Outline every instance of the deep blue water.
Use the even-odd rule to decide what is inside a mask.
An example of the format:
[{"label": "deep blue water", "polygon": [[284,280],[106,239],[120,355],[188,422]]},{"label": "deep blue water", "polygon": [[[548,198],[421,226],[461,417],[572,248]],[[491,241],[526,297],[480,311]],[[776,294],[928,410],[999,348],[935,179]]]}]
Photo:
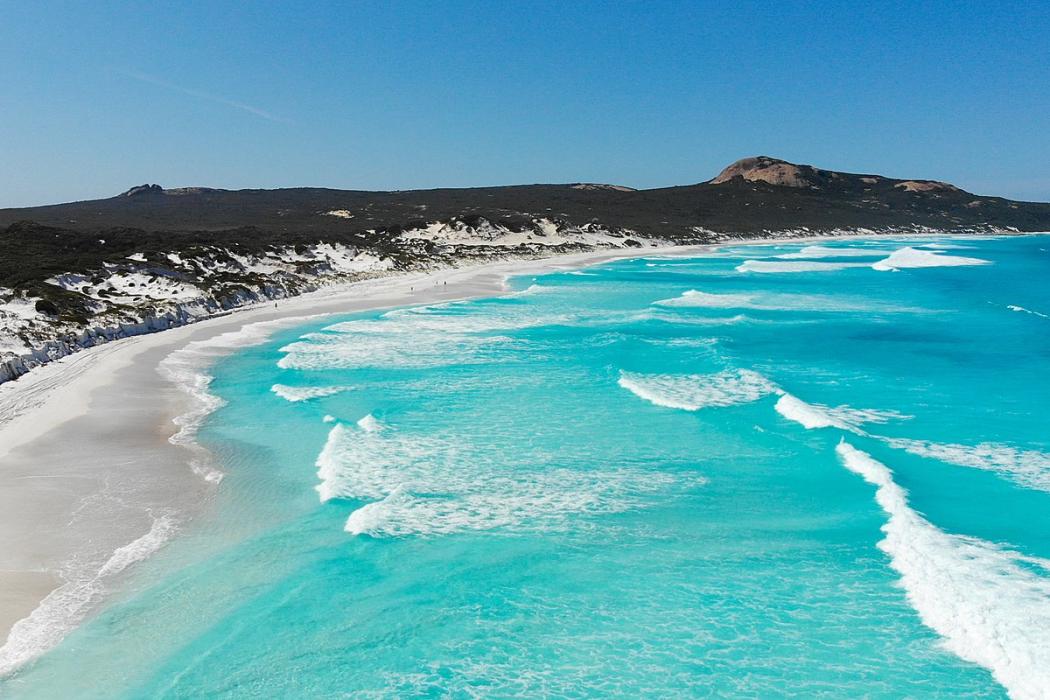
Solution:
[{"label": "deep blue water", "polygon": [[725,696],[1046,697],[1050,677],[1050,238],[864,240],[726,248],[706,258],[640,258],[512,282],[517,292],[498,298],[325,319],[282,332],[219,362],[211,390],[228,403],[208,418],[199,435],[226,476],[206,514],[136,572],[128,592],[5,687],[12,697],[290,697]]}]

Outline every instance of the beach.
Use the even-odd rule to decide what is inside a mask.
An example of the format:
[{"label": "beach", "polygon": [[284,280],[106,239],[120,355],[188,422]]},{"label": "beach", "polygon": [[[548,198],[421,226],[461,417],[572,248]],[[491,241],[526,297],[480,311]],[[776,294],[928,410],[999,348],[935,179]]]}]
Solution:
[{"label": "beach", "polygon": [[[1050,566],[1040,526],[1049,454],[1025,397],[1037,360],[1012,350],[1043,342],[1046,310],[1030,280],[1041,269],[1045,238],[773,238],[717,247],[610,250],[374,279],[94,348],[38,370],[1,390],[0,525],[15,545],[3,551],[3,612],[11,633],[0,653],[0,676],[13,697],[46,697],[86,682],[116,697],[239,693],[310,696],[338,691],[412,695],[433,687],[530,695],[542,688],[695,693],[731,689],[742,679],[774,695],[788,676],[803,686],[913,694],[931,682],[949,694],[996,697],[1000,687],[1022,698],[1043,686],[1041,662],[1017,663],[1045,645],[1041,626],[1018,621],[1050,615],[1039,593],[1050,584],[1028,565]],[[986,328],[1008,342],[989,348],[970,328]]]},{"label": "beach", "polygon": [[[0,638],[6,638],[20,620],[21,635],[12,635],[5,653],[17,665],[60,640],[70,627],[92,613],[118,583],[128,565],[112,572],[114,552],[132,564],[164,544],[170,523],[184,524],[208,505],[217,485],[189,466],[195,455],[192,447],[168,441],[179,430],[173,420],[194,408],[194,399],[157,370],[160,363],[177,349],[260,324],[254,341],[262,342],[271,332],[303,322],[306,317],[503,294],[507,277],[581,266],[616,258],[697,253],[704,247],[677,248],[600,250],[531,260],[501,261],[428,273],[405,273],[327,289],[279,302],[256,305],[182,327],[106,343],[40,367],[19,380],[0,385],[0,532],[5,533],[0,559]],[[98,577],[109,561],[106,581]]]}]

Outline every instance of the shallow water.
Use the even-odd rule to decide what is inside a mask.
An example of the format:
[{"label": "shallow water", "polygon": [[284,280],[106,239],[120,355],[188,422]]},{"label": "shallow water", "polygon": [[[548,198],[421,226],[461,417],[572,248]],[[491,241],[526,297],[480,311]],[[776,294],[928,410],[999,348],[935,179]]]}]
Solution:
[{"label": "shallow water", "polygon": [[226,401],[198,433],[225,475],[210,513],[136,570],[126,593],[48,654],[0,687],[10,697],[384,696],[685,695],[883,697],[1042,697],[1050,692],[1050,449],[1044,410],[1050,397],[1050,237],[869,240],[730,248],[702,258],[643,258],[515,281],[517,292],[506,297],[313,321],[219,362],[210,390]]}]

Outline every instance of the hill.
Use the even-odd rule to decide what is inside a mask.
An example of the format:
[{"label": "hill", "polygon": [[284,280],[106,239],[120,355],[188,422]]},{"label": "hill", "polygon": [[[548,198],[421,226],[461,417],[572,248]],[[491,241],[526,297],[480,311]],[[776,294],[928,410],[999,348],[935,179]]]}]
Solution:
[{"label": "hill", "polygon": [[571,250],[695,243],[770,235],[813,235],[841,230],[879,233],[936,230],[952,232],[1050,231],[1050,205],[974,195],[945,182],[837,172],[761,156],[736,161],[711,180],[691,185],[646,190],[592,183],[382,192],[324,189],[228,190],[205,187],[166,188],[144,183],[112,198],[0,211],[0,382],[74,349],[120,336],[177,325],[256,300],[285,297],[324,286],[396,271],[462,264],[464,260],[536,256]]}]

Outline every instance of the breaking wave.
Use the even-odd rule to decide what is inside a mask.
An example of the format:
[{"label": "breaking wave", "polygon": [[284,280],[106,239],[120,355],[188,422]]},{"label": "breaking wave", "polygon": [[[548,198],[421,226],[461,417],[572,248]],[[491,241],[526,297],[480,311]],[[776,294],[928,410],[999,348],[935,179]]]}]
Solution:
[{"label": "breaking wave", "polygon": [[1045,314],[1037,311],[1031,310],[1021,306],[1015,305],[1009,305],[1005,307],[1012,311],[1017,312],[1025,313],[1046,319],[1050,317],[1050,315]]},{"label": "breaking wave", "polygon": [[847,406],[830,407],[818,404],[810,404],[788,393],[783,393],[775,405],[775,410],[784,417],[800,424],[807,429],[827,428],[832,427],[856,433],[863,433],[860,426],[867,423],[885,423],[891,420],[906,419],[910,417],[891,410],[857,409]]},{"label": "breaking wave", "polygon": [[998,473],[1025,487],[1050,492],[1050,454],[1033,450],[1020,450],[1010,446],[987,442],[974,445],[949,444],[899,438],[884,438],[885,442],[892,447],[920,456],[935,459],[958,466],[980,469]]},{"label": "breaking wave", "polygon": [[149,531],[131,542],[114,550],[106,562],[93,573],[69,573],[66,581],[42,600],[29,616],[18,621],[12,627],[6,641],[0,649],[0,677],[7,675],[52,648],[82,621],[92,607],[100,601],[109,588],[109,581],[132,565],[149,557],[167,543],[177,529],[177,523],[170,514],[153,517]]},{"label": "breaking wave", "polygon": [[834,296],[797,294],[761,293],[711,293],[695,290],[688,290],[678,297],[654,301],[653,306],[677,308],[736,309],[742,308],[766,311],[810,311],[833,312],[921,312],[925,309],[892,305],[876,301],[846,299]]},{"label": "breaking wave", "polygon": [[746,260],[734,269],[739,272],[770,273],[791,273],[836,271],[851,268],[869,267],[867,263],[835,262],[799,261],[784,262],[780,261],[758,260]]},{"label": "breaking wave", "polygon": [[364,319],[342,322],[324,328],[322,332],[308,334],[279,350],[285,355],[277,362],[280,368],[306,370],[389,367],[418,368],[458,364],[477,364],[491,361],[498,350],[514,340],[504,333],[532,327],[572,321],[568,316],[535,316],[527,306],[510,304],[485,306],[481,313],[463,313],[451,304],[391,311],[376,319]]},{"label": "breaking wave", "polygon": [[343,529],[352,534],[391,537],[411,535],[437,536],[469,531],[501,529],[514,531],[558,529],[569,526],[571,516],[609,514],[645,506],[646,497],[666,492],[676,485],[696,488],[704,483],[697,475],[689,479],[666,473],[635,469],[583,471],[555,467],[508,473],[501,469],[501,459],[477,457],[461,439],[408,435],[398,430],[372,430],[363,418],[356,429],[341,424],[333,427],[317,460],[320,500],[346,499],[371,501],[350,513]]},{"label": "breaking wave", "polygon": [[750,294],[723,294],[709,293],[696,290],[688,290],[678,297],[660,300],[652,303],[657,306],[671,307],[706,308],[755,308],[756,295]]},{"label": "breaking wave", "polygon": [[378,432],[386,428],[385,424],[376,419],[372,414],[369,414],[357,421],[357,426],[364,431],[370,433]]},{"label": "breaking wave", "polygon": [[279,384],[275,384],[271,387],[271,391],[280,397],[290,402],[300,402],[333,395],[347,391],[352,390],[354,387],[344,386],[314,387],[295,387]]},{"label": "breaking wave", "polygon": [[817,246],[807,246],[798,251],[774,256],[780,259],[811,259],[853,257],[882,257],[886,251],[875,248],[839,248],[815,245]]},{"label": "breaking wave", "polygon": [[166,356],[158,365],[158,371],[179,389],[191,397],[191,406],[186,412],[174,418],[173,422],[178,428],[177,432],[168,439],[170,443],[186,447],[193,452],[189,466],[208,483],[218,484],[223,478],[222,472],[215,468],[209,454],[195,442],[197,432],[206,417],[225,404],[224,400],[208,391],[214,377],[205,370],[220,358],[242,348],[261,344],[279,329],[300,323],[313,317],[313,315],[247,324],[238,330],[220,334],[205,340],[191,342]]},{"label": "breaking wave", "polygon": [[647,375],[621,371],[618,384],[642,399],[659,406],[690,411],[695,411],[708,407],[722,407],[751,402],[778,391],[777,386],[757,372],[749,370],[728,370],[706,375]]},{"label": "breaking wave", "polygon": [[843,440],[836,449],[843,466],[877,487],[876,500],[888,517],[880,547],[890,558],[890,565],[899,575],[908,600],[925,624],[943,637],[945,647],[961,658],[989,669],[996,680],[1015,698],[1046,698],[1050,692],[1050,577],[1050,560],[1030,557],[977,538],[946,533],[931,524],[909,506],[906,491],[893,480],[892,470]]},{"label": "breaking wave", "polygon": [[893,252],[885,259],[875,263],[871,267],[876,270],[883,271],[890,271],[907,268],[914,268],[981,265],[990,264],[990,261],[977,258],[943,255],[931,250],[922,250],[911,247],[905,247]]}]

